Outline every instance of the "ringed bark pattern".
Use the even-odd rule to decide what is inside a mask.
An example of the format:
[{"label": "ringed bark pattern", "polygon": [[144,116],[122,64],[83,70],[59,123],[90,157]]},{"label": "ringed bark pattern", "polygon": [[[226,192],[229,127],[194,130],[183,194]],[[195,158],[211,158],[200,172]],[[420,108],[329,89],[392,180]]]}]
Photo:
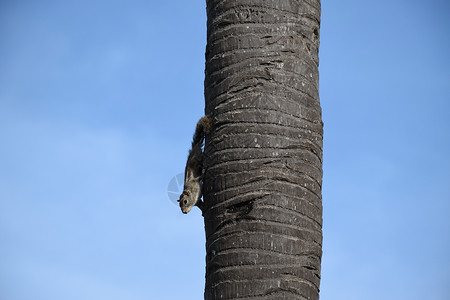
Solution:
[{"label": "ringed bark pattern", "polygon": [[320,0],[207,0],[207,35],[205,85],[206,114],[213,118],[213,130],[206,136],[204,165],[206,169],[204,184],[206,247],[206,272],[205,299],[319,299],[319,293],[322,246],[322,155],[323,127],[319,97],[318,59],[320,23]]}]

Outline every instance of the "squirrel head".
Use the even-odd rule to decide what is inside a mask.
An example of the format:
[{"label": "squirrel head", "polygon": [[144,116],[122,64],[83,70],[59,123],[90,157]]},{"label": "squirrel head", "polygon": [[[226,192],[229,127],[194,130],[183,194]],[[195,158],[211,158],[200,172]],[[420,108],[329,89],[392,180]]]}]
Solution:
[{"label": "squirrel head", "polygon": [[184,190],[182,194],[181,193],[180,198],[178,201],[180,205],[180,207],[183,213],[186,214],[195,206],[196,202],[194,198],[193,196],[192,198],[191,192],[187,190]]}]

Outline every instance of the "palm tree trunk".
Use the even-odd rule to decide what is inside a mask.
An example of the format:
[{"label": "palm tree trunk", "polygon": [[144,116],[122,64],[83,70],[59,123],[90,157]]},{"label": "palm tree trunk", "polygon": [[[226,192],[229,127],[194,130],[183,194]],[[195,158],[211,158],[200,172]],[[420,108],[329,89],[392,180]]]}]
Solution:
[{"label": "palm tree trunk", "polygon": [[322,145],[323,135],[319,97],[318,57],[320,16],[320,0],[207,0],[207,37],[205,89],[206,113],[213,118],[213,130],[206,138],[204,166],[206,171],[204,183],[206,247],[206,276],[205,299],[319,299],[320,267],[322,248]]}]

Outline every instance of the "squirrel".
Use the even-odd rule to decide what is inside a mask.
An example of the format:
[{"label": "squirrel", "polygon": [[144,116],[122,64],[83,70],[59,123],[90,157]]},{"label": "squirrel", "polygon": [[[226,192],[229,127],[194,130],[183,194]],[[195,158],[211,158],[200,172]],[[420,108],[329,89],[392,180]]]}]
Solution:
[{"label": "squirrel", "polygon": [[203,163],[203,152],[202,148],[205,135],[208,134],[211,128],[211,119],[207,116],[203,116],[197,123],[193,139],[191,148],[189,152],[185,169],[184,189],[178,201],[182,212],[186,215],[194,206],[198,206],[203,213],[204,203],[201,199],[202,195],[202,189],[204,172]]}]

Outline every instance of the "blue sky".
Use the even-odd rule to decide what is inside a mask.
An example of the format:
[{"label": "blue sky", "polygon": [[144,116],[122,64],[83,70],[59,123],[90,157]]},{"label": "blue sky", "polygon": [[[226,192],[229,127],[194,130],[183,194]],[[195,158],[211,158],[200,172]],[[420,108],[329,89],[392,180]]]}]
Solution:
[{"label": "blue sky", "polygon": [[[131,299],[202,299],[204,284],[204,239],[203,222],[198,209],[184,216],[168,197],[168,184],[173,177],[182,173],[195,122],[203,114],[203,91],[206,20],[204,1],[17,1],[0,1],[0,210],[0,298],[10,300]],[[450,4],[446,1],[379,1],[373,2],[345,1],[323,1],[320,58],[320,89],[325,127],[324,150],[324,249],[322,269],[321,299],[418,299],[445,300],[450,293],[450,157],[450,18]]]}]

